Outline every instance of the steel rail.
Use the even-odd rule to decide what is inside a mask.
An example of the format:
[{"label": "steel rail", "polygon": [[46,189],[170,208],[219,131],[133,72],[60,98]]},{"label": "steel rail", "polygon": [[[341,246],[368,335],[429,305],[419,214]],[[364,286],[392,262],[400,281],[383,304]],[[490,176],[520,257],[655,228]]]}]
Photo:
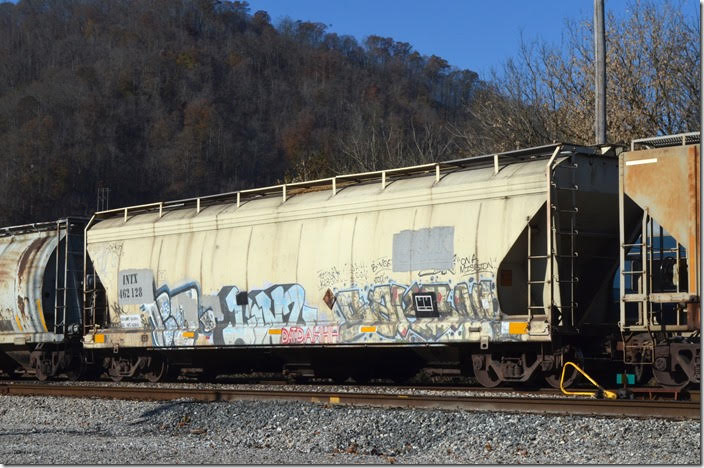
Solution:
[{"label": "steel rail", "polygon": [[122,399],[148,401],[166,401],[180,399],[187,399],[206,402],[243,400],[256,401],[266,400],[311,402],[322,404],[358,405],[380,407],[450,409],[510,412],[547,413],[570,415],[588,415],[700,419],[700,402],[683,402],[652,400],[610,400],[554,398],[522,398],[462,396],[412,395],[407,394],[377,393],[299,391],[218,389],[121,386],[79,386],[40,384],[0,384],[0,395]]}]

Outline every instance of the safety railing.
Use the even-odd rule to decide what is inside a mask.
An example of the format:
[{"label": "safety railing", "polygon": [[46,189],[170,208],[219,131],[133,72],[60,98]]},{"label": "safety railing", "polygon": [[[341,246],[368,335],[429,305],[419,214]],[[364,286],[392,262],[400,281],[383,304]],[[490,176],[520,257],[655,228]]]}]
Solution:
[{"label": "safety railing", "polygon": [[655,137],[650,137],[631,140],[631,151],[635,150],[637,145],[647,148],[655,148],[672,146],[676,146],[699,143],[700,137],[700,132],[690,132],[688,133],[684,133],[671,135],[667,135]]},{"label": "safety railing", "polygon": [[230,202],[239,207],[248,200],[265,197],[280,196],[284,203],[295,194],[313,190],[331,190],[333,197],[344,187],[357,184],[378,181],[383,189],[399,178],[434,174],[436,184],[444,175],[459,170],[485,168],[492,168],[496,175],[503,167],[517,162],[550,159],[557,148],[561,148],[560,152],[573,152],[578,151],[583,154],[602,155],[596,148],[556,143],[537,147],[453,160],[385,170],[339,175],[334,177],[262,187],[165,202],[157,202],[95,212],[95,218],[102,219],[121,215],[126,223],[130,215],[144,213],[157,213],[160,218],[168,210],[194,207],[199,214],[206,206]]},{"label": "safety railing", "polygon": [[57,225],[69,222],[75,222],[73,221],[84,222],[89,218],[75,217],[71,217],[69,218],[64,218],[54,221],[33,223],[6,227],[0,227],[0,237],[4,237],[8,236],[17,235],[35,232],[55,231],[57,229]]}]

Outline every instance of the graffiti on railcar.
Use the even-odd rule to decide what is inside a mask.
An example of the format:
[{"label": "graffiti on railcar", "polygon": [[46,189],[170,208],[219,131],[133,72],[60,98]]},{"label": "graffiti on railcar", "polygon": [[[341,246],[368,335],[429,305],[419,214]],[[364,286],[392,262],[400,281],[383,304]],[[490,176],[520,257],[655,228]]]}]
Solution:
[{"label": "graffiti on railcar", "polygon": [[[493,277],[484,277],[477,281],[473,277],[454,285],[452,281],[427,283],[418,282],[408,285],[392,282],[361,287],[352,287],[333,291],[336,299],[333,308],[340,323],[341,334],[344,342],[366,339],[369,335],[359,331],[359,323],[377,323],[376,333],[382,340],[421,341],[441,341],[445,338],[464,337],[470,330],[464,325],[470,321],[483,322],[497,321],[500,317],[499,305],[496,296],[496,284]],[[427,320],[417,318],[412,300],[413,294],[425,292],[435,293],[439,318]]]},{"label": "graffiti on railcar", "polygon": [[91,252],[91,259],[96,271],[113,271],[118,268],[123,249],[123,242],[120,241],[116,242],[110,242],[93,246]]},{"label": "graffiti on railcar", "polygon": [[[305,303],[305,291],[300,284],[277,284],[243,293],[235,286],[224,286],[215,294],[202,294],[199,283],[189,282],[172,289],[164,285],[154,291],[155,301],[140,305],[140,310],[149,320],[154,346],[161,346],[272,344],[280,342],[284,337],[291,342],[335,342],[338,332],[327,327],[320,329],[312,326],[318,321],[318,309]],[[269,328],[282,325],[291,327],[276,334],[269,333]]]},{"label": "graffiti on railcar", "polygon": [[[351,281],[351,284],[380,284],[389,282],[393,273],[392,259],[386,255],[372,260],[369,264],[355,263],[346,263],[317,271],[319,289],[338,287],[347,287],[347,281]],[[434,268],[418,270],[417,276],[427,282],[432,282],[438,279],[450,276],[458,276],[464,278],[470,276],[478,277],[491,276],[496,270],[494,258],[480,263],[476,254],[463,256],[454,253],[447,268]]]},{"label": "graffiti on railcar", "polygon": [[281,328],[281,344],[316,344],[337,343],[339,335],[339,328],[335,325],[316,325],[311,327],[285,327]]},{"label": "graffiti on railcar", "polygon": [[[144,294],[151,299],[140,305],[140,313],[129,316],[119,303],[112,306],[121,327],[151,329],[153,346],[249,345],[254,344],[309,344],[350,343],[363,341],[430,342],[477,339],[477,335],[513,340],[515,336],[506,337],[501,328],[501,313],[497,297],[493,261],[479,262],[476,255],[462,257],[454,254],[451,261],[439,269],[415,271],[415,280],[408,284],[391,280],[393,263],[390,257],[380,257],[366,264],[351,263],[318,272],[318,286],[324,293],[328,307],[317,308],[307,303],[307,291],[298,283],[274,284],[244,292],[234,285],[223,286],[216,292],[204,295],[198,282],[187,282],[172,288],[165,284],[157,288],[152,285],[153,295]],[[417,316],[414,297],[420,294],[431,295],[433,302],[433,314]],[[135,295],[120,295],[120,301],[128,305]],[[133,270],[138,273],[151,277],[149,270]],[[130,279],[131,286],[138,283]]]}]

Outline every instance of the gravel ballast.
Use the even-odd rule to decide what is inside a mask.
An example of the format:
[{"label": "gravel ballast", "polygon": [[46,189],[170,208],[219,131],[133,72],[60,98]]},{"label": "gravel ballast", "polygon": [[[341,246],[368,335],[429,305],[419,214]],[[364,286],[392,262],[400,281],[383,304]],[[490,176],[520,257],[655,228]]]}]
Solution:
[{"label": "gravel ballast", "polygon": [[153,402],[42,397],[0,396],[0,464],[36,463],[89,464],[115,463],[168,464],[351,463],[414,463],[435,464],[540,463],[579,464],[586,463],[701,464],[700,421],[541,415],[417,409],[385,409],[292,402],[244,401],[205,403],[189,401]]}]

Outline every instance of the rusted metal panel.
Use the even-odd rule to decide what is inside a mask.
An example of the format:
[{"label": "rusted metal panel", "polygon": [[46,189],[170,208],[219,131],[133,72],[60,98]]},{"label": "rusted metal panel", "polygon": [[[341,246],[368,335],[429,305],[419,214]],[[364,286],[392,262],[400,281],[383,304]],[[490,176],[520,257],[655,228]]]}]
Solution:
[{"label": "rusted metal panel", "polygon": [[692,329],[696,330],[701,328],[701,314],[700,303],[691,303],[687,303],[687,324]]},{"label": "rusted metal panel", "polygon": [[[276,196],[166,212],[118,216],[97,223],[87,232],[87,248],[106,292],[110,318],[109,327],[87,336],[87,347],[142,346],[247,345],[362,343],[422,343],[551,340],[548,328],[542,320],[510,327],[515,319],[504,314],[497,299],[497,277],[500,262],[533,217],[546,202],[545,160],[528,161],[503,166],[497,173],[494,166],[418,176],[343,186],[332,191],[311,191],[284,198]],[[421,262],[406,261],[402,267],[394,268],[394,238],[404,232],[421,233],[444,227],[442,238],[433,244],[443,251],[422,255],[422,269],[411,269]],[[139,305],[120,300],[119,276],[126,271],[151,270],[154,300]],[[428,319],[416,314],[414,298],[418,293],[434,294],[437,315]],[[594,171],[593,184],[599,185],[600,171],[585,164],[585,171]],[[423,248],[413,243],[397,242],[396,248]]]},{"label": "rusted metal panel", "polygon": [[696,294],[699,251],[698,198],[698,182],[699,178],[698,159],[698,144],[627,152],[623,154],[624,164],[624,192],[654,219],[681,244],[686,248],[690,263],[688,282],[689,294]]}]

